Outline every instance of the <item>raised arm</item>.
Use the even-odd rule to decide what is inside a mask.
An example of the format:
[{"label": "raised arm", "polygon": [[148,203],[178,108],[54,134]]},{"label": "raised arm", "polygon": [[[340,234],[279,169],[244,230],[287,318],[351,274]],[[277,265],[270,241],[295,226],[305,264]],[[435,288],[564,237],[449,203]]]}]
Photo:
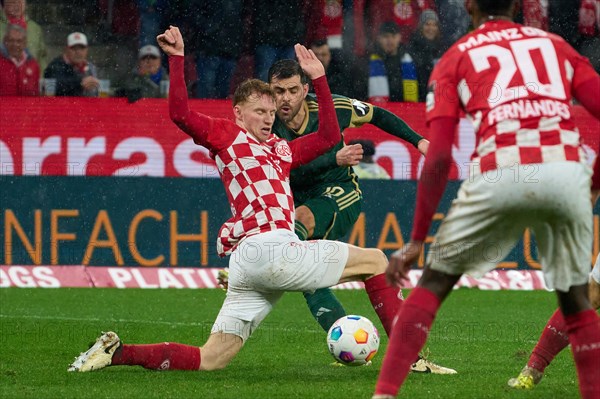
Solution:
[{"label": "raised arm", "polygon": [[208,139],[209,132],[213,130],[213,119],[207,116],[190,110],[188,102],[188,97],[184,77],[184,44],[182,36],[178,28],[172,26],[163,33],[157,36],[157,41],[161,48],[169,57],[170,76],[169,107],[170,118],[180,129],[193,138],[196,143],[211,149]]},{"label": "raised arm", "polygon": [[314,134],[304,136],[290,142],[290,146],[293,154],[292,168],[308,163],[326,152],[338,143],[341,139],[341,134],[330,90],[325,75],[324,67],[312,51],[299,44],[295,44],[296,55],[300,65],[304,71],[312,80],[315,92],[319,100],[319,120],[318,131]]}]

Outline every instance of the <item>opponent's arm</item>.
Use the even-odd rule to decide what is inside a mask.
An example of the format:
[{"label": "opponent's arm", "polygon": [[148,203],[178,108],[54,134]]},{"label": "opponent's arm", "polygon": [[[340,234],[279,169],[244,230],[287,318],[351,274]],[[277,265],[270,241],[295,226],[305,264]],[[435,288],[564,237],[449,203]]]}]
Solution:
[{"label": "opponent's arm", "polygon": [[310,163],[310,167],[311,173],[319,174],[338,167],[348,167],[357,165],[363,157],[363,150],[361,144],[343,145],[338,144],[331,150],[311,162]]},{"label": "opponent's arm", "polygon": [[373,106],[373,117],[369,123],[402,140],[409,142],[415,147],[424,155],[426,155],[429,145],[429,141],[415,131],[403,120],[391,112],[383,108],[377,106]]},{"label": "opponent's arm", "polygon": [[320,106],[319,125],[316,133],[303,136],[290,142],[289,144],[293,154],[292,168],[308,163],[324,153],[331,148],[341,140],[341,135],[339,126],[332,97],[325,75],[324,67],[312,51],[299,44],[295,44],[296,55],[300,65],[307,75],[311,78]]}]

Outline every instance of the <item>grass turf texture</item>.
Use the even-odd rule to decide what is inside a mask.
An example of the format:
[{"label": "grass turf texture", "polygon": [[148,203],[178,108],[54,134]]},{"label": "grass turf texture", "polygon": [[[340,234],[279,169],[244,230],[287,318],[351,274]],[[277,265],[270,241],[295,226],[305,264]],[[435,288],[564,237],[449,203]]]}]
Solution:
[{"label": "grass turf texture", "polygon": [[[200,346],[206,339],[224,296],[221,290],[57,289],[0,289],[0,398],[75,398],[140,397],[146,398],[191,397],[239,398],[369,398],[372,394],[387,343],[387,337],[382,337],[382,345],[371,367],[330,367],[332,359],[327,350],[324,333],[312,319],[300,293],[287,293],[240,353],[225,370],[212,372],[152,371],[137,367],[112,367],[93,373],[66,373],[67,365],[98,336],[100,331],[115,330],[125,343],[150,343],[173,341]],[[485,291],[462,289],[454,292],[444,305],[433,328],[427,345],[431,360],[458,370],[459,375],[447,376],[411,374],[401,392],[401,397],[440,398],[578,398],[576,374],[570,351],[563,351],[548,369],[540,385],[533,391],[514,391],[505,386],[508,378],[515,376],[524,364],[542,328],[557,304],[553,294],[547,292]],[[369,317],[383,334],[383,330],[363,291],[335,291],[348,311]]]}]

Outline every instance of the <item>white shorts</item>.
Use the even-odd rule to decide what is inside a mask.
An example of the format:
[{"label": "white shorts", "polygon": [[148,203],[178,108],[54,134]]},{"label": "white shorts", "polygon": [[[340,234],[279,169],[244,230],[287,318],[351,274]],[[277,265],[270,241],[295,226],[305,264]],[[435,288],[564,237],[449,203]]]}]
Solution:
[{"label": "white shorts", "polygon": [[596,257],[596,261],[592,270],[591,274],[590,274],[592,279],[598,284],[600,284],[600,254]]},{"label": "white shorts", "polygon": [[231,255],[229,266],[229,284],[226,298],[211,332],[223,332],[238,335],[245,341],[268,314],[285,291],[313,291],[319,288],[329,287],[338,283],[347,262],[349,249],[345,243],[326,240],[300,241],[294,233],[288,230],[277,230],[252,236],[243,240]]},{"label": "white shorts", "polygon": [[523,165],[499,170],[473,177],[463,182],[455,200],[437,233],[428,255],[427,263],[432,269],[454,275],[466,273],[478,277],[491,270],[508,255],[527,227],[534,233],[547,287],[566,292],[571,286],[584,284],[588,281],[590,249],[593,237],[592,224],[592,210],[590,198],[590,183],[591,169],[585,165],[573,162],[558,162],[554,163]]}]

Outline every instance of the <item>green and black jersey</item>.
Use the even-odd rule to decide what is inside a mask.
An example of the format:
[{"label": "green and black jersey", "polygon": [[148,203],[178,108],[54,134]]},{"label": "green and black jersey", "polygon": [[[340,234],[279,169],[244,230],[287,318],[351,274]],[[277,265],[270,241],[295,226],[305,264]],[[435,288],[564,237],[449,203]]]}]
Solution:
[{"label": "green and black jersey", "polygon": [[[356,127],[369,123],[374,125],[393,135],[409,142],[416,147],[419,140],[423,138],[415,132],[403,121],[391,112],[364,102],[333,94],[333,100],[339,125],[342,132],[347,128]],[[322,185],[334,183],[352,183],[357,184],[357,179],[351,167],[339,167],[336,162],[336,152],[344,146],[343,139],[335,147],[308,164],[299,167],[291,171],[291,188],[295,195]],[[318,103],[315,95],[309,93],[304,104],[305,109],[308,116],[298,131],[288,128],[277,117],[272,130],[276,135],[289,141],[293,140],[303,135],[314,133],[318,130]]]}]

